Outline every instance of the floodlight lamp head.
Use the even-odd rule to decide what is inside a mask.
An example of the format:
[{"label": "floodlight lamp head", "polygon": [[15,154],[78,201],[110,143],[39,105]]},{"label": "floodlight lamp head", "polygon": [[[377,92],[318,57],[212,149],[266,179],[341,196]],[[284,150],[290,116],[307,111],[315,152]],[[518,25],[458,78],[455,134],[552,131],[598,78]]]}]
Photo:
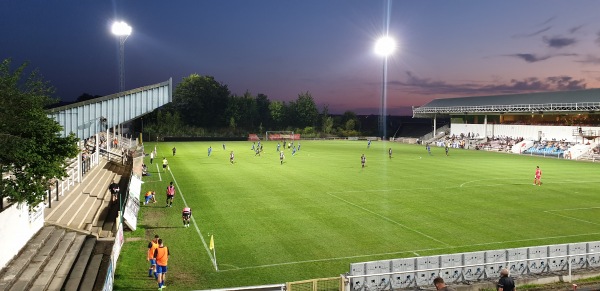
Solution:
[{"label": "floodlight lamp head", "polygon": [[390,55],[395,51],[396,47],[396,43],[394,39],[388,36],[384,36],[377,40],[375,44],[375,53],[381,56],[386,57]]},{"label": "floodlight lamp head", "polygon": [[123,21],[115,21],[112,26],[111,30],[114,35],[119,36],[129,36],[132,32],[132,27]]}]

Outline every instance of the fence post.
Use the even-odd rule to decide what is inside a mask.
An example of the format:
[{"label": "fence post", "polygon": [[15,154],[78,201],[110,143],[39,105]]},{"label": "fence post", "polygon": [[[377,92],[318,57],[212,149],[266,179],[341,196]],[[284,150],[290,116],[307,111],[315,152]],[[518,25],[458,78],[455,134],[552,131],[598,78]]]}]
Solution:
[{"label": "fence post", "polygon": [[570,257],[569,256],[567,261],[568,265],[568,281],[566,282],[572,282],[572,266]]},{"label": "fence post", "polygon": [[48,208],[51,208],[51,192],[50,187],[47,191],[48,197]]},{"label": "fence post", "polygon": [[56,200],[59,201],[59,184],[58,179],[54,182],[56,182]]},{"label": "fence post", "polygon": [[340,278],[339,291],[343,291],[347,290],[346,286],[349,285],[348,282],[347,278],[345,278],[344,274],[340,274]]}]

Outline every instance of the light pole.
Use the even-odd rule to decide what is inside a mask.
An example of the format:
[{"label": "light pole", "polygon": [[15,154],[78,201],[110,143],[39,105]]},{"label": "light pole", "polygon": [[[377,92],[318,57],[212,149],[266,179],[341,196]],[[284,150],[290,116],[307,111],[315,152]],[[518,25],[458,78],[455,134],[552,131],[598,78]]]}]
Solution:
[{"label": "light pole", "polygon": [[[120,50],[119,65],[119,75],[120,79],[119,86],[119,93],[123,92],[124,86],[124,44],[126,40],[131,33],[133,28],[123,21],[115,21],[112,26],[112,33],[119,37]],[[124,205],[122,197],[121,191],[119,191],[119,201],[120,219],[120,223],[123,224],[123,209]]]},{"label": "light pole", "polygon": [[131,33],[133,28],[123,21],[115,21],[112,26],[112,33],[119,37],[120,50],[119,67],[119,75],[120,79],[119,88],[119,92],[122,92],[124,87],[124,44],[126,40]]},{"label": "light pole", "polygon": [[381,101],[380,118],[379,123],[381,136],[385,141],[386,134],[386,110],[387,106],[386,102],[387,96],[387,73],[388,57],[395,51],[396,47],[396,43],[394,39],[386,35],[377,40],[375,47],[375,53],[383,57],[382,87]]}]

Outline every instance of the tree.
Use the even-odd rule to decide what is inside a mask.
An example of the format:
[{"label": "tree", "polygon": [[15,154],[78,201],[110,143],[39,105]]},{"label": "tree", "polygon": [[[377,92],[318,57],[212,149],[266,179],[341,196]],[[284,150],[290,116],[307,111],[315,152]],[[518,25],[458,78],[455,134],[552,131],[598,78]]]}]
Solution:
[{"label": "tree", "polygon": [[324,105],[321,115],[322,122],[321,120],[322,125],[321,129],[324,134],[329,135],[332,131],[334,125],[334,121],[332,117],[330,116],[329,115],[329,110],[328,105]]},{"label": "tree", "polygon": [[322,129],[323,133],[327,134],[331,134],[333,128],[334,122],[332,117],[330,116],[328,116],[324,118],[323,127]]},{"label": "tree", "polygon": [[270,114],[271,118],[275,124],[275,126],[280,128],[280,129],[284,126],[284,122],[286,117],[286,106],[284,102],[280,101],[274,101],[269,104],[269,106]]},{"label": "tree", "polygon": [[175,107],[181,114],[183,121],[188,124],[195,126],[206,127],[215,127],[226,126],[225,110],[230,92],[227,86],[218,82],[211,76],[201,76],[197,74],[192,74],[188,77],[184,78],[174,91],[173,102]]},{"label": "tree", "polygon": [[295,101],[291,102],[289,107],[291,112],[293,125],[297,127],[302,128],[316,125],[317,119],[319,115],[318,110],[315,103],[313,98],[309,92],[298,94],[298,97]]},{"label": "tree", "polygon": [[270,128],[271,124],[272,124],[269,106],[271,102],[268,98],[267,95],[259,93],[256,97],[256,104],[258,117],[258,121],[257,124],[259,124],[268,128]]},{"label": "tree", "polygon": [[248,91],[242,96],[238,96],[234,95],[228,98],[227,107],[225,111],[226,119],[230,120],[229,125],[231,128],[235,129],[235,126],[232,126],[231,119],[233,119],[239,126],[241,128],[248,130],[254,130],[255,122],[258,116],[256,100]]},{"label": "tree", "polygon": [[67,176],[64,164],[66,159],[76,157],[78,152],[77,139],[74,134],[61,138],[61,125],[46,114],[45,107],[54,104],[58,101],[50,97],[54,91],[41,77],[35,69],[26,80],[22,80],[27,64],[23,64],[15,70],[11,72],[11,59],[6,59],[0,65],[0,149],[0,172],[11,174],[10,179],[0,179],[0,195],[8,198],[9,202],[26,203],[32,208],[43,200],[53,178],[62,178]]}]

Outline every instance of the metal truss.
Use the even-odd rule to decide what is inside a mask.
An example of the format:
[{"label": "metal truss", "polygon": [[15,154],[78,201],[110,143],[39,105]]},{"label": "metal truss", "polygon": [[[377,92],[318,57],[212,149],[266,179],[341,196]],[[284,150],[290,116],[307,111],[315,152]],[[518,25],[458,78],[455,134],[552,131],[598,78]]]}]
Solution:
[{"label": "metal truss", "polygon": [[577,112],[593,112],[600,111],[600,102],[582,102],[580,103],[559,103],[537,104],[494,105],[460,106],[436,107],[430,107],[424,106],[416,108],[413,108],[413,117],[423,117],[421,118],[433,117],[436,115],[477,114],[493,113],[502,114],[506,113],[510,114],[527,113],[535,114],[552,113]]}]

